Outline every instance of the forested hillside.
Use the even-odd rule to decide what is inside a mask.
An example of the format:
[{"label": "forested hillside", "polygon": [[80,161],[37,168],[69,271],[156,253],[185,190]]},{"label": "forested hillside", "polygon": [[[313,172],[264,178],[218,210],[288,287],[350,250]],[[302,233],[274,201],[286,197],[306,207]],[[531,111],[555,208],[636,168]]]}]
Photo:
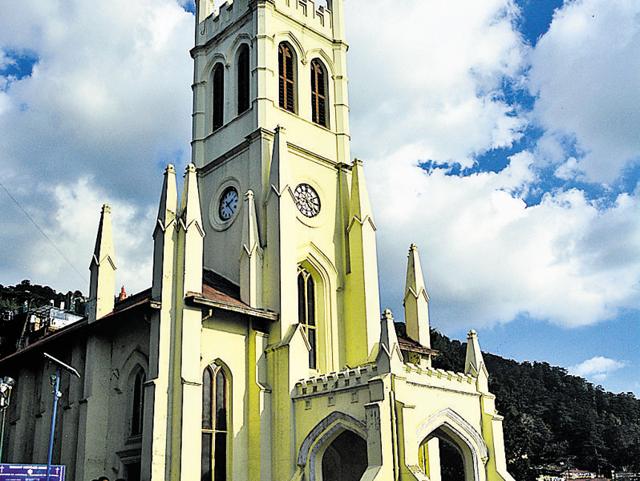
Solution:
[{"label": "forested hillside", "polygon": [[[505,417],[504,428],[509,470],[517,480],[533,480],[540,469],[552,466],[574,467],[588,469],[608,477],[612,470],[640,471],[640,400],[630,393],[613,394],[576,376],[569,375],[566,369],[539,362],[517,362],[486,353],[485,359],[490,375],[490,389],[497,397],[497,409]],[[464,369],[466,345],[446,337],[436,331],[432,331],[432,346],[441,352],[433,366],[458,372]]]}]

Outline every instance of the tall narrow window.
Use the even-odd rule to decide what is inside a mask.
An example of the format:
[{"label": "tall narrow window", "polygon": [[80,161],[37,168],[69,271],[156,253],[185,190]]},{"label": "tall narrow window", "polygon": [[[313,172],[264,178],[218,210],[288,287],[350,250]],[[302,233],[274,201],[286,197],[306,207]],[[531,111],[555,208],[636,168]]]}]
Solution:
[{"label": "tall narrow window", "polygon": [[143,426],[144,404],[144,384],[146,380],[146,377],[143,371],[139,371],[136,375],[134,379],[132,398],[131,434],[131,436],[138,436],[142,435]]},{"label": "tall narrow window", "polygon": [[291,112],[295,112],[295,65],[294,67],[295,57],[292,48],[286,43],[281,43],[279,46],[279,106]]},{"label": "tall narrow window", "polygon": [[212,75],[212,130],[215,130],[219,128],[223,125],[224,117],[224,68],[222,64],[218,63],[214,67]]},{"label": "tall narrow window", "polygon": [[249,47],[245,44],[240,47],[238,56],[237,69],[237,100],[238,114],[242,113],[249,109],[250,105],[250,62]]},{"label": "tall narrow window", "polygon": [[300,268],[298,274],[298,308],[299,322],[302,326],[309,342],[311,349],[309,353],[309,367],[316,370],[317,364],[317,329],[315,315],[315,287],[313,279],[310,273],[304,269]]},{"label": "tall narrow window", "polygon": [[319,60],[315,59],[311,63],[311,78],[312,100],[312,118],[313,122],[326,127],[328,126],[327,117],[327,77],[325,68]]},{"label": "tall narrow window", "polygon": [[229,400],[229,385],[227,377],[223,369],[218,366],[209,366],[204,370],[202,390],[203,395],[202,430],[201,473],[201,481],[227,481],[228,432]]}]

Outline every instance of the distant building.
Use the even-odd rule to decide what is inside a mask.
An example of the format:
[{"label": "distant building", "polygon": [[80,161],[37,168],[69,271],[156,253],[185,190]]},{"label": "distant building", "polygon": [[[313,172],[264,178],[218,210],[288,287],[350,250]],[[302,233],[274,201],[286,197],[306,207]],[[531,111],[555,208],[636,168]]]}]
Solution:
[{"label": "distant building", "polygon": [[597,473],[592,472],[575,468],[572,468],[567,470],[562,473],[562,477],[566,480],[588,480],[586,479],[592,480],[598,478]]},{"label": "distant building", "polygon": [[640,472],[619,472],[613,471],[612,474],[612,480],[615,481],[640,481]]}]

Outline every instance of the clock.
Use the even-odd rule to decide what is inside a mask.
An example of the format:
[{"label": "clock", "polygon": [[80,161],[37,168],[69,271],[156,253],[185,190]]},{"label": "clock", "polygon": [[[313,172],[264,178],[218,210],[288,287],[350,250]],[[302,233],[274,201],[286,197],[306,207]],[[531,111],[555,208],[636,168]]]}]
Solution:
[{"label": "clock", "polygon": [[294,192],[295,204],[299,211],[305,216],[309,218],[315,217],[320,213],[321,205],[319,195],[313,187],[305,183],[301,183],[295,188]]},{"label": "clock", "polygon": [[238,192],[235,187],[230,186],[224,190],[220,197],[218,209],[218,215],[223,222],[230,221],[237,211],[238,210],[239,198]]}]

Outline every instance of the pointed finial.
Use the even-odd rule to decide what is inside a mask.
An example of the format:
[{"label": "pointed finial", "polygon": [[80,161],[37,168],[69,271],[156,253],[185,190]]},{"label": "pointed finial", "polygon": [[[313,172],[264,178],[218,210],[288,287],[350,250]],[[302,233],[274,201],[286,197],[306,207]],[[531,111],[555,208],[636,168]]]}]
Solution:
[{"label": "pointed finial", "polygon": [[405,287],[403,303],[408,336],[426,347],[430,347],[429,297],[425,285],[418,249],[415,243],[410,245],[408,257]]},{"label": "pointed finial", "polygon": [[201,208],[200,204],[198,184],[197,173],[197,169],[193,163],[189,163],[186,167],[184,175],[184,185],[182,197],[181,214],[185,230],[189,229],[193,223],[197,223],[199,229],[204,238],[204,232],[202,228]]},{"label": "pointed finial", "polygon": [[477,332],[473,329],[469,331],[467,338],[467,347],[465,363],[465,374],[471,375],[477,378],[477,384],[480,392],[488,392],[488,372],[483,357],[478,338]]},{"label": "pointed finial", "polygon": [[356,218],[362,223],[369,218],[372,222],[372,212],[370,204],[369,197],[364,176],[363,163],[361,159],[354,159],[352,166],[352,182],[351,191],[350,214],[351,219]]},{"label": "pointed finial", "polygon": [[118,302],[120,302],[124,301],[127,297],[127,293],[124,286],[122,284],[120,292],[118,296]]},{"label": "pointed finial", "polygon": [[115,256],[112,235],[111,212],[111,208],[108,204],[104,204],[101,209],[101,213],[94,251],[90,265],[89,308],[88,312],[89,322],[92,322],[111,312],[114,306],[115,276],[115,272],[116,268],[114,258]]}]

